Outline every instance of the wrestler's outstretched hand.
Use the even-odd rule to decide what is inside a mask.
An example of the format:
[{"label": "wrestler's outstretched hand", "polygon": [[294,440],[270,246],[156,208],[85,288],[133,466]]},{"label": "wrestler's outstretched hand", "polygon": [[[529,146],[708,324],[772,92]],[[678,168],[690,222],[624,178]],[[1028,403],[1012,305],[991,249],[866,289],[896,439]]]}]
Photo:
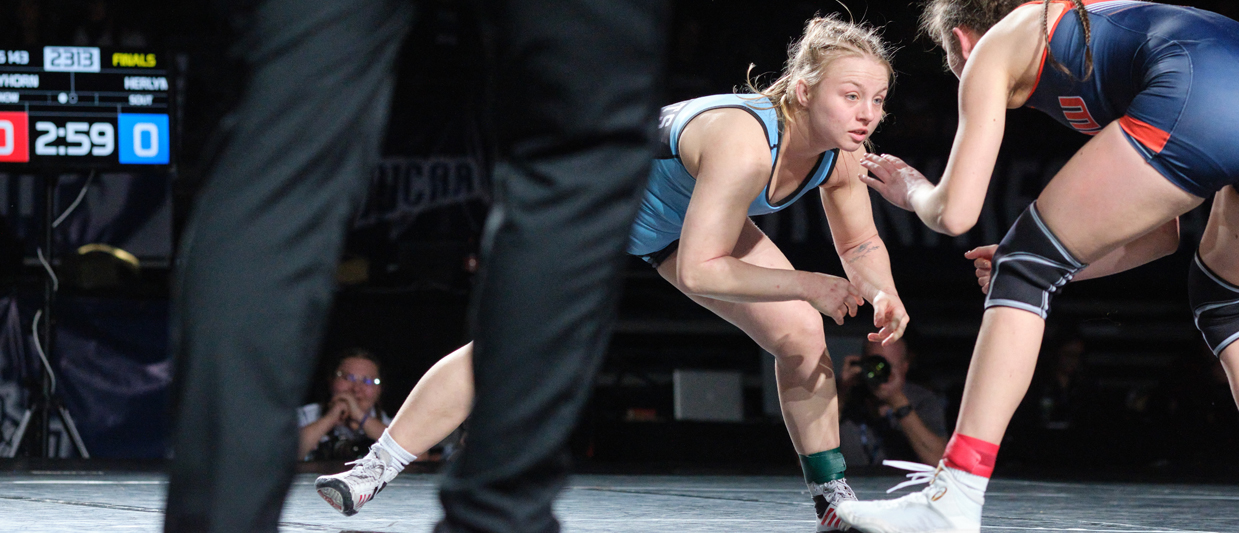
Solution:
[{"label": "wrestler's outstretched hand", "polygon": [[859,163],[870,172],[860,174],[859,179],[871,188],[877,191],[889,202],[903,209],[911,211],[915,211],[911,198],[916,191],[926,187],[932,189],[933,185],[918,171],[897,157],[887,154],[881,155],[865,154]]},{"label": "wrestler's outstretched hand", "polygon": [[879,292],[873,300],[874,312],[874,326],[881,329],[877,332],[868,334],[868,340],[872,342],[879,342],[883,345],[887,345],[901,338],[909,322],[908,316],[903,304],[897,295],[884,292]]},{"label": "wrestler's outstretched hand", "polygon": [[994,244],[976,248],[965,253],[965,258],[973,260],[976,269],[975,273],[979,284],[983,293],[988,294],[988,290],[992,271],[992,261],[998,245]]}]

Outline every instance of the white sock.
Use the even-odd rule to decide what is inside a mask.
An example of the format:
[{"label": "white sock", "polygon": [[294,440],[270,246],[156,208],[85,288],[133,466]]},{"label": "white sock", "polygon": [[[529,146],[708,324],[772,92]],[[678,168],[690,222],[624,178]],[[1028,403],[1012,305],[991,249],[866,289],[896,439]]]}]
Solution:
[{"label": "white sock", "polygon": [[395,441],[386,429],[376,443],[376,445],[388,452],[398,471],[403,469],[408,464],[416,459],[416,456],[408,452]]},{"label": "white sock", "polygon": [[952,475],[959,484],[966,488],[977,492],[978,495],[984,495],[987,489],[989,478],[973,474],[959,469],[948,467],[947,468],[944,463],[943,468],[949,470]]}]

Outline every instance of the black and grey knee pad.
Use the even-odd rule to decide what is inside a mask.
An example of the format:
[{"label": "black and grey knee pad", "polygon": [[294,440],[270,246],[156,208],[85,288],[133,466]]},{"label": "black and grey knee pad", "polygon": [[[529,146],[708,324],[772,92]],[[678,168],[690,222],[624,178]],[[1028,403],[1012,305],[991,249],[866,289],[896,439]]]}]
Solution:
[{"label": "black and grey knee pad", "polygon": [[985,305],[986,309],[997,306],[1018,308],[1035,313],[1045,319],[1048,315],[1052,296],[1061,287],[1070,281],[1072,277],[1086,266],[1071,255],[1042,221],[1034,203],[1024,211],[1000,243],[994,256],[989,290]]},{"label": "black and grey knee pad", "polygon": [[1189,301],[1194,315],[1197,328],[1201,331],[1207,344],[1216,356],[1230,344],[1239,338],[1239,288],[1223,279],[1207,267],[1197,253],[1189,267],[1188,284]]}]

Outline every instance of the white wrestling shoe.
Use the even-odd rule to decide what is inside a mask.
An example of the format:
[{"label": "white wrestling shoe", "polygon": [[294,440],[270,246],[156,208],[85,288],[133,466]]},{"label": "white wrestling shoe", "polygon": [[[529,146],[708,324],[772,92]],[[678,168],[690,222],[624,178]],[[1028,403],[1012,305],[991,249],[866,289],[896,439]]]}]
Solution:
[{"label": "white wrestling shoe", "polygon": [[370,500],[400,473],[401,469],[392,465],[392,460],[386,450],[379,446],[372,446],[369,453],[361,459],[345,464],[354,466],[351,470],[338,474],[327,476],[320,476],[315,483],[318,494],[333,507],[347,516],[353,516],[366,502]]},{"label": "white wrestling shoe", "polygon": [[845,531],[849,529],[836,514],[837,505],[842,502],[849,501],[856,501],[857,498],[845,479],[840,479],[821,484],[809,484],[809,489],[814,502],[818,522],[816,532],[820,533],[824,532]]},{"label": "white wrestling shoe", "polygon": [[984,496],[988,479],[939,464],[937,468],[926,465],[901,461],[883,461],[885,465],[915,471],[906,476],[911,479],[892,488],[888,492],[910,485],[929,482],[929,486],[920,492],[909,494],[894,500],[842,502],[835,510],[844,522],[865,533],[979,533]]}]

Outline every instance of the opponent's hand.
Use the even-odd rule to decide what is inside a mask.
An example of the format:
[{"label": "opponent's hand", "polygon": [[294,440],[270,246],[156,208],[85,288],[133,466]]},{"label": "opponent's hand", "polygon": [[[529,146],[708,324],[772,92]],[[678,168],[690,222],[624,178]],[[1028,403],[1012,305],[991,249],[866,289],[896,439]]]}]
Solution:
[{"label": "opponent's hand", "polygon": [[905,308],[898,296],[884,292],[879,292],[873,300],[874,312],[874,326],[881,329],[877,332],[868,334],[868,340],[872,342],[878,342],[885,346],[901,338],[909,322]]},{"label": "opponent's hand", "polygon": [[897,157],[887,154],[879,156],[874,154],[865,154],[861,159],[860,164],[869,170],[870,175],[864,174],[859,175],[860,180],[879,193],[889,202],[905,210],[914,211],[911,199],[912,194],[921,188],[934,186],[920,172],[913,168]]},{"label": "opponent's hand", "polygon": [[998,245],[994,244],[976,248],[965,253],[965,258],[972,259],[976,268],[975,274],[982,291],[984,294],[988,294],[989,285],[992,272],[992,261]]},{"label": "opponent's hand", "polygon": [[845,316],[855,317],[858,308],[864,301],[859,291],[851,282],[844,278],[818,273],[813,273],[816,281],[807,300],[813,307],[823,314],[831,317],[838,325],[842,325]]}]

